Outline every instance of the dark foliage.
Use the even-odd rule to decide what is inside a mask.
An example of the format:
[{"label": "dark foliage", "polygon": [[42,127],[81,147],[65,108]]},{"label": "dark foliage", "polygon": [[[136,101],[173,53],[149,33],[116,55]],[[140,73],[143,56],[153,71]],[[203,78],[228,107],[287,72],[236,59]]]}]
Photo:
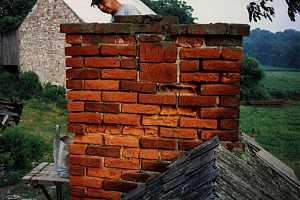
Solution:
[{"label": "dark foliage", "polygon": [[3,32],[11,30],[16,29],[32,8],[36,1],[37,0],[0,0],[0,32]]},{"label": "dark foliage", "polygon": [[12,170],[13,171],[27,169],[32,167],[32,162],[37,161],[43,156],[46,151],[47,146],[41,138],[31,134],[19,126],[15,128],[11,128],[7,129],[0,134],[0,162],[5,168],[8,171]]},{"label": "dark foliage", "polygon": [[173,0],[161,0],[157,1],[153,0],[141,0],[156,13],[159,15],[166,16],[176,16],[179,18],[179,22],[185,24],[193,23],[196,18],[192,17],[193,8],[186,3],[185,1]]},{"label": "dark foliage", "polygon": [[255,58],[259,60],[261,64],[266,65],[272,66],[291,67],[300,68],[300,32],[293,30],[286,30],[282,32],[273,33],[269,31],[258,29],[254,29],[256,30],[251,31],[250,36],[244,39],[244,48],[245,54]]},{"label": "dark foliage", "polygon": [[[273,0],[259,0],[255,1],[252,1],[249,3],[247,7],[249,16],[249,19],[250,23],[253,19],[256,22],[264,18],[269,19],[271,22],[274,15],[276,11],[272,6],[273,5],[269,5],[270,2],[273,2]],[[300,0],[285,0],[288,6],[288,15],[291,20],[291,21],[295,21],[295,16],[296,14],[300,14]]]},{"label": "dark foliage", "polygon": [[258,99],[264,99],[268,97],[268,93],[264,87],[260,82],[265,76],[264,72],[259,66],[259,62],[253,58],[249,57],[245,57],[241,66],[241,97],[243,100]]}]

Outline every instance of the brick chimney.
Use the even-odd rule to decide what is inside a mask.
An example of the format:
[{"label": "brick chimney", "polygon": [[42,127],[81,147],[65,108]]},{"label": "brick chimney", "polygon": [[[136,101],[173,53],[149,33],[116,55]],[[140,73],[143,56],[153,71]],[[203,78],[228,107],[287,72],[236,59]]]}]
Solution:
[{"label": "brick chimney", "polygon": [[117,23],[109,24],[67,24],[61,25],[61,32],[66,33],[66,71],[68,94],[68,130],[75,134],[74,142],[70,147],[70,180],[72,199],[120,199],[122,194],[134,189],[138,184],[149,180],[165,170],[169,163],[180,156],[185,151],[189,150],[216,135],[226,144],[237,145],[239,140],[240,67],[242,56],[242,37],[249,34],[249,26],[237,24],[177,24],[177,18],[173,17],[137,16],[117,17]]}]

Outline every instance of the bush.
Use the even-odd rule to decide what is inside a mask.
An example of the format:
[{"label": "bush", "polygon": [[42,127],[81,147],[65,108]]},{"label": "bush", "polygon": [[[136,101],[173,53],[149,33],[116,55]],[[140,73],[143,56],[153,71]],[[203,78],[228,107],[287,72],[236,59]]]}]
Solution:
[{"label": "bush", "polygon": [[44,141],[39,137],[31,134],[25,130],[20,126],[16,126],[18,127],[12,128],[7,129],[0,133],[0,163],[4,166],[7,171],[14,171],[28,169],[32,167],[32,162],[38,162],[43,156],[48,149],[48,148]]},{"label": "bush", "polygon": [[17,76],[11,73],[3,71],[0,71],[0,99],[7,100],[17,100],[18,98],[18,90],[19,92],[18,81]]},{"label": "bush", "polygon": [[67,101],[65,97],[66,93],[66,89],[65,88],[61,86],[51,85],[51,83],[47,83],[46,85],[45,83],[43,95],[42,97],[45,102],[50,102],[54,103],[58,106],[64,108],[65,108],[66,103]]},{"label": "bush", "polygon": [[256,99],[264,99],[269,97],[269,95],[267,91],[263,85],[260,82],[265,76],[264,70],[260,68],[259,63],[257,60],[251,57],[245,57],[241,66],[241,97],[243,100]]},{"label": "bush", "polygon": [[20,86],[19,91],[19,95],[20,99],[25,99],[25,100],[29,99],[34,96],[37,97],[41,95],[43,91],[43,88],[38,76],[38,75],[33,72],[29,71],[31,72],[21,72],[19,78],[20,81],[19,82]]}]

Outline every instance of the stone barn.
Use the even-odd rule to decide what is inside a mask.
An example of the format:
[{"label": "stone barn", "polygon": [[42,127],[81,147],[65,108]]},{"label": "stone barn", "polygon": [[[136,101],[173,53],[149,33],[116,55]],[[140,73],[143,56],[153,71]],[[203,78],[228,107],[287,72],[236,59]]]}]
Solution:
[{"label": "stone barn", "polygon": [[[67,23],[81,23],[92,22],[105,23],[110,21],[110,16],[100,12],[96,8],[90,7],[91,0],[77,1],[79,0],[37,0],[36,4],[20,26],[18,30],[19,36],[19,67],[21,71],[33,71],[39,75],[41,82],[51,82],[52,84],[65,85],[64,48],[65,44],[64,39],[64,34],[60,33],[59,30],[60,24]],[[154,14],[154,12],[139,0],[129,1],[131,0],[123,0],[123,2],[134,4],[141,12],[143,14]]]}]

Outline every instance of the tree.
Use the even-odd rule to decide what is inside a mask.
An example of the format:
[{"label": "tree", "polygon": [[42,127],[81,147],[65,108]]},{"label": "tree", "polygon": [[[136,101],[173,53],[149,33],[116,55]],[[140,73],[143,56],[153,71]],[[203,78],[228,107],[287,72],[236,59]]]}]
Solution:
[{"label": "tree", "polygon": [[[275,14],[275,10],[272,6],[268,6],[269,1],[270,2],[273,2],[273,0],[256,0],[254,1],[252,0],[248,5],[247,7],[249,15],[249,19],[250,23],[253,19],[256,23],[259,20],[263,19],[261,18],[266,18],[272,21],[272,16],[273,18]],[[297,13],[300,14],[300,0],[285,0],[288,6],[288,15],[291,20],[291,21],[295,21],[295,16]]]},{"label": "tree", "polygon": [[177,16],[179,19],[179,23],[193,23],[196,18],[192,17],[193,8],[186,3],[185,1],[177,0],[141,0],[156,13],[163,16]]},{"label": "tree", "polygon": [[32,8],[36,1],[37,0],[0,0],[0,32],[2,32],[12,30],[18,27],[20,23],[21,23],[28,13]]}]

